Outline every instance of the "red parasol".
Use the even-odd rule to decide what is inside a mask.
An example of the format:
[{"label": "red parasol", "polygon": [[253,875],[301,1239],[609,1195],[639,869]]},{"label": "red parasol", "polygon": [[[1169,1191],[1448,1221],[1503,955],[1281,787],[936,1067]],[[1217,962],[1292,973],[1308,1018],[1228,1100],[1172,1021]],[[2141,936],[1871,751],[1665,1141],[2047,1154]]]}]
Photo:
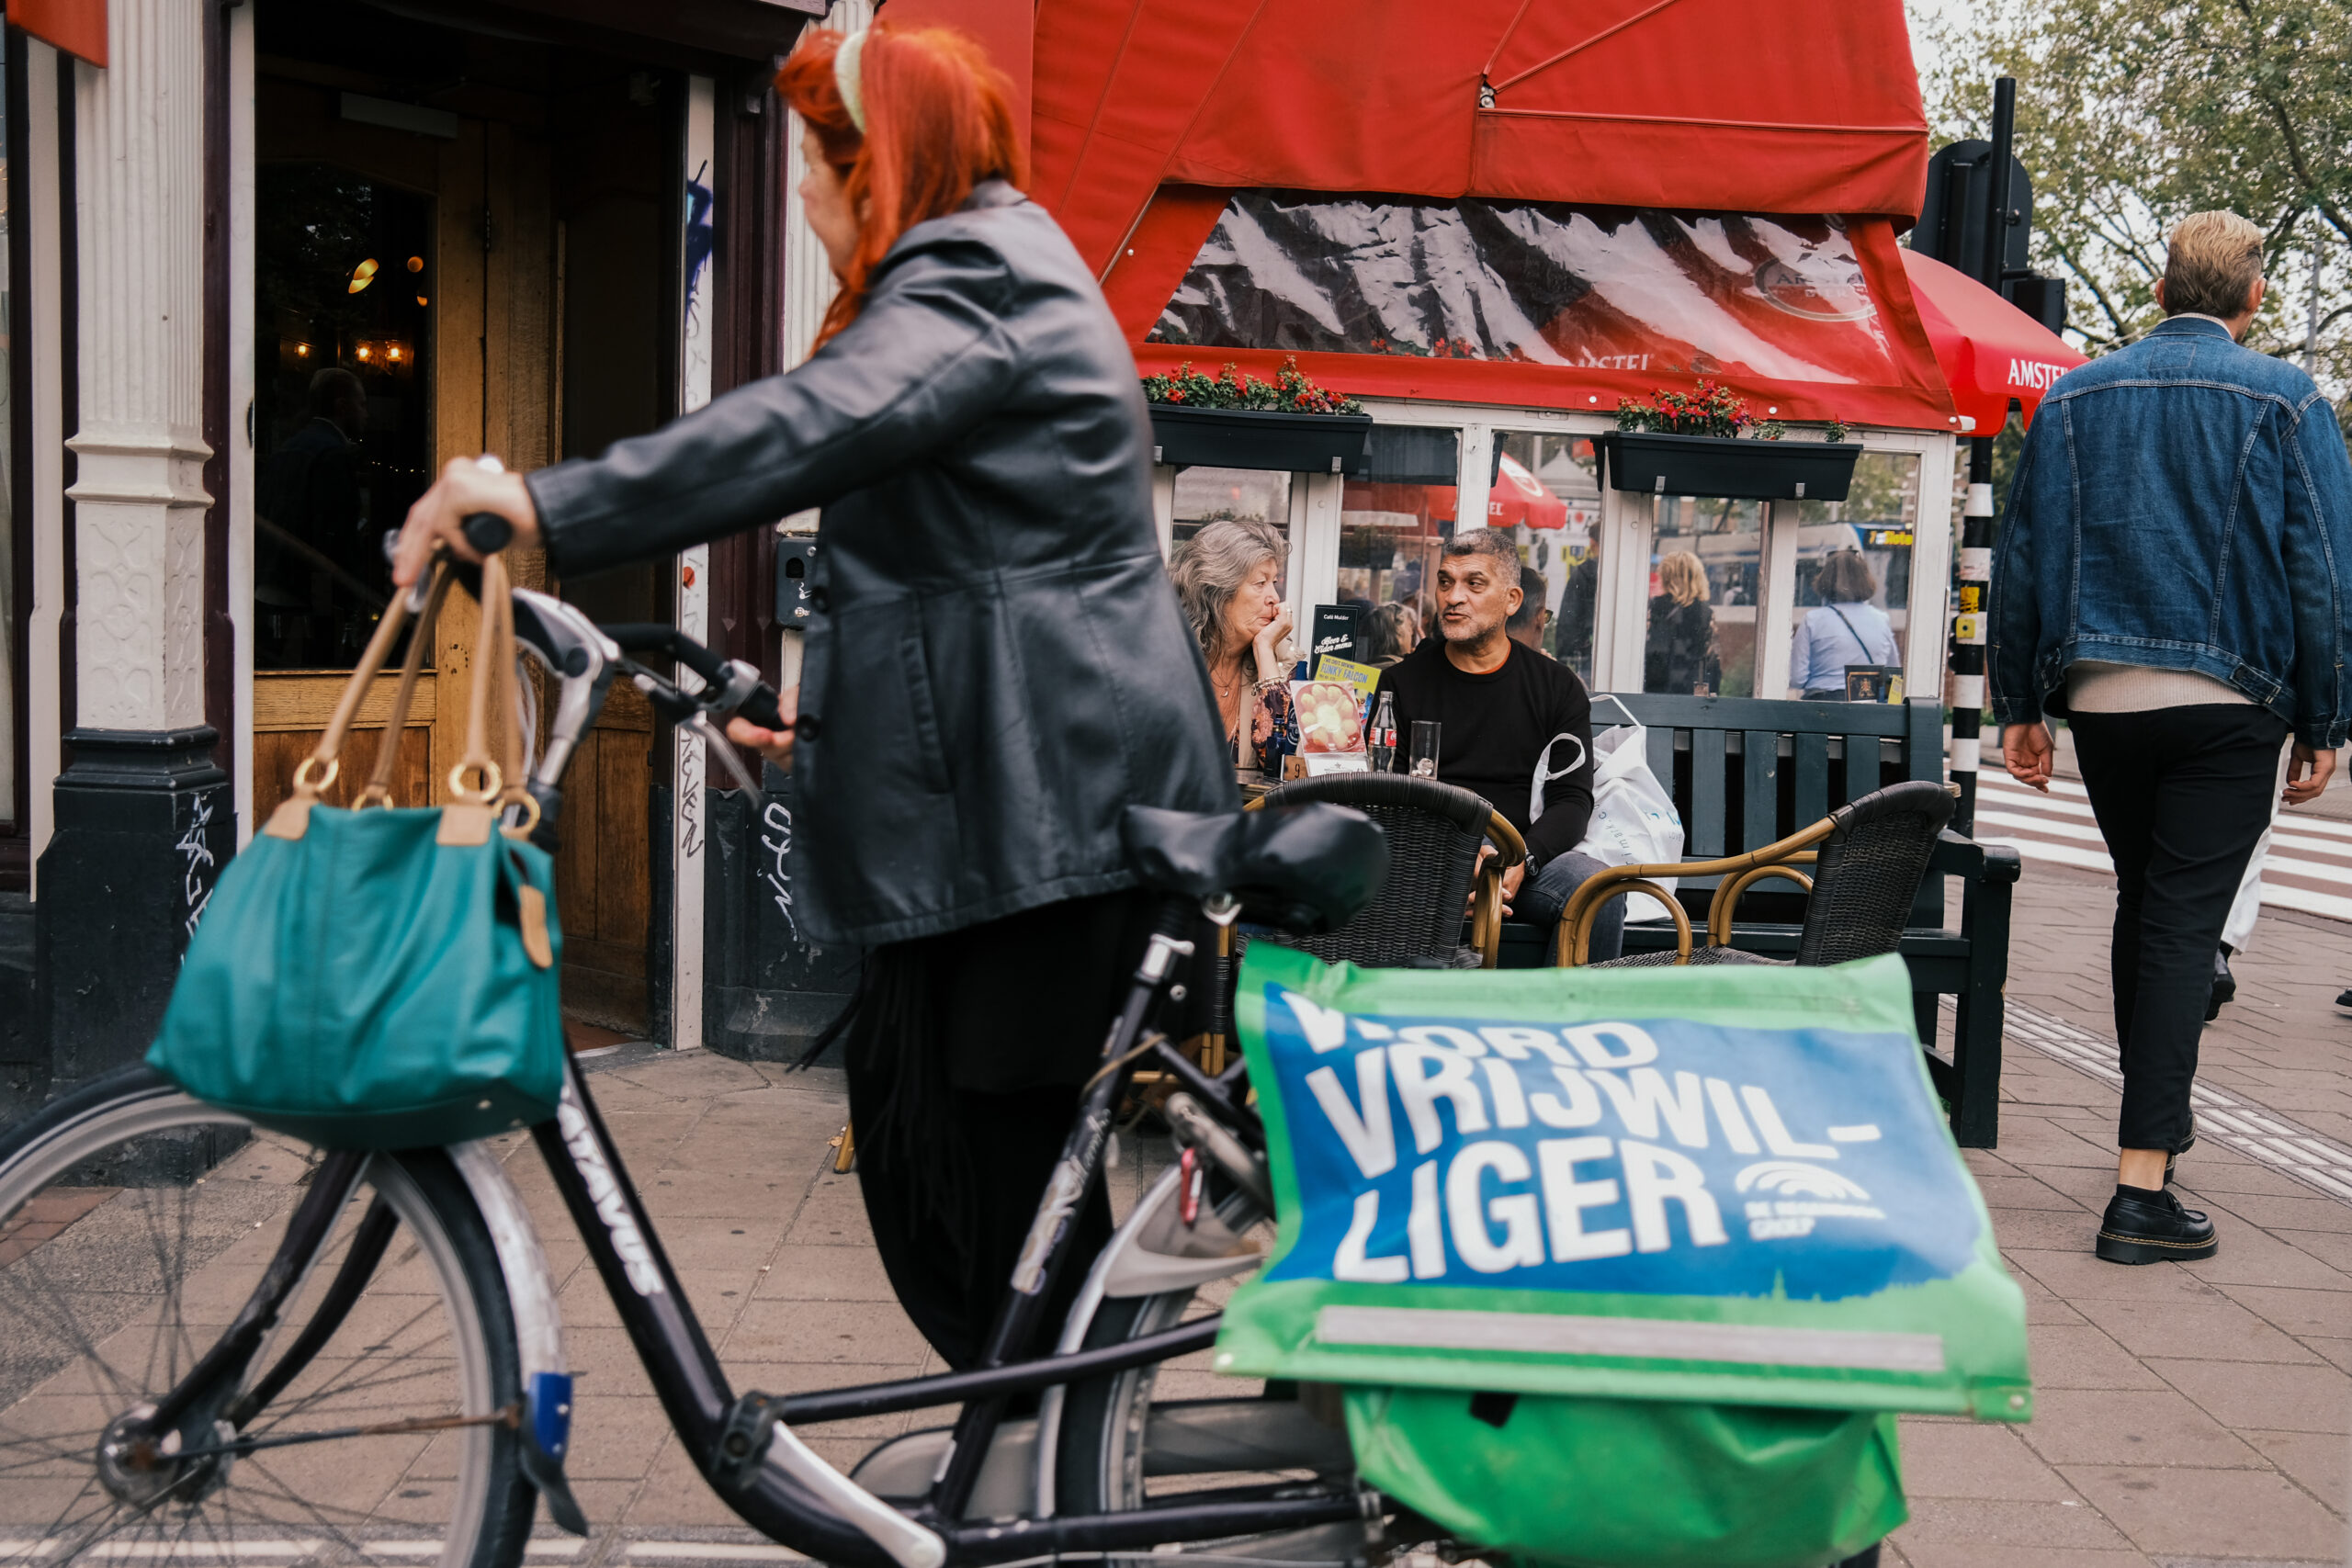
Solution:
[{"label": "red parasol", "polygon": [[1975,419],[1974,434],[1990,435],[2005,425],[2008,400],[2018,400],[2029,425],[2044,393],[2064,372],[2087,362],[2085,356],[1989,288],[1947,265],[1906,248],[1901,253],[1921,320],[1959,413]]},{"label": "red parasol", "polygon": [[1501,457],[1487,503],[1487,525],[1502,529],[1522,525],[1532,529],[1565,529],[1569,516],[1566,503],[1549,491],[1524,466],[1507,455]]}]

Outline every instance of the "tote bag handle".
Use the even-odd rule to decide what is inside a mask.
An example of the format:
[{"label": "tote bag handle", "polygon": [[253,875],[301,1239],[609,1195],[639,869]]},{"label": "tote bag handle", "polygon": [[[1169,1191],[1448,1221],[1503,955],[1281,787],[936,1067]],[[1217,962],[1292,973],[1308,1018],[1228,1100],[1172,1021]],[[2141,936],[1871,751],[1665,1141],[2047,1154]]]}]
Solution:
[{"label": "tote bag handle", "polygon": [[[451,800],[471,817],[511,803],[524,809],[525,821],[505,830],[510,837],[526,837],[537,821],[540,807],[524,786],[523,744],[511,593],[503,554],[486,556],[481,570],[482,624],[469,699],[465,752],[447,778]],[[264,830],[273,837],[299,839],[307,826],[309,812],[340,773],[339,755],[355,718],[409,615],[410,595],[399,594],[379,620],[315,749],[297,768],[292,793]],[[401,668],[374,768],[355,806],[389,807],[398,739],[413,702],[426,648],[454,579],[447,563],[437,564]],[[500,713],[502,761],[492,757],[490,731],[492,709]],[[443,837],[450,842],[475,840],[472,830],[451,839],[446,824]]]}]

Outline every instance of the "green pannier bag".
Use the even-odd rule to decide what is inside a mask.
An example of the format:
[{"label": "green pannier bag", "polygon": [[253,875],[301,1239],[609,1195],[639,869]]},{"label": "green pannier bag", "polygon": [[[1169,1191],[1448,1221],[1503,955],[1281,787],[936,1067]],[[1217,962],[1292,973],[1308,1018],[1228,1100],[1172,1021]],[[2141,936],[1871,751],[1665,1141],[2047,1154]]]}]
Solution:
[{"label": "green pannier bag", "polygon": [[[469,717],[467,755],[449,776],[453,804],[437,809],[334,809],[320,799],[337,775],[337,752],[405,617],[405,594],[384,615],[315,752],[298,771],[292,794],[223,874],[191,942],[149,1063],[193,1096],[325,1148],[386,1149],[459,1143],[553,1116],[566,1063],[559,999],[560,945],[549,856],[495,826],[503,805],[516,800],[535,823],[538,809],[521,790],[519,717],[514,709],[512,610],[502,561],[494,556],[483,564],[483,629]],[[449,577],[442,569],[418,623],[362,805],[388,801],[396,745]],[[486,735],[495,689],[506,748],[505,765],[491,761]]]},{"label": "green pannier bag", "polygon": [[1240,974],[1235,1017],[1268,1132],[1279,1232],[1268,1266],[1228,1303],[1213,1362],[1220,1372],[1340,1383],[1363,1479],[1489,1553],[1571,1568],[1816,1568],[1861,1551],[1905,1520],[1894,1416],[1904,1410],[2019,1422],[2030,1417],[2022,1294],[2002,1268],[1987,1213],[1937,1107],[1916,1037],[1906,966],[1894,955],[1841,966],[1453,972],[1357,969],[1257,942]]}]

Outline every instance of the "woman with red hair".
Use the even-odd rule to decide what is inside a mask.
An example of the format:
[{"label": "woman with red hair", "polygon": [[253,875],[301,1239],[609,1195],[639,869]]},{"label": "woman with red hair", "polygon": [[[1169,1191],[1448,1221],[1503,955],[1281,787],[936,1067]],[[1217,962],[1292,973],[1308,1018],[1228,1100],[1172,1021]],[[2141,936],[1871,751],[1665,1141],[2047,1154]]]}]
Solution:
[{"label": "woman with red hair", "polygon": [[[1148,491],[1149,426],[1131,355],[1086,266],[1052,219],[1018,191],[1024,172],[1004,80],[962,36],[884,23],[863,34],[811,33],[779,72],[777,89],[806,123],[805,209],[840,284],[814,354],[794,371],[734,389],[662,430],[520,478],[456,460],[409,514],[395,578],[413,583],[438,544],[470,558],[459,522],[478,511],[502,514],[561,579],[650,558],[822,506],[803,672],[781,733],[734,721],[729,733],[796,773],[797,910],[810,940],[871,950],[844,1043],[866,1209],[893,1284],[921,1329],[954,1365],[974,1361],[1152,918],[1120,844],[1120,815],[1134,803],[1211,812],[1236,805],[1207,677],[1158,554]],[[1079,1242],[1098,1247],[1111,1224],[1100,1183],[1080,1210]],[[1066,1297],[1085,1272],[1073,1262],[1057,1286]]]}]

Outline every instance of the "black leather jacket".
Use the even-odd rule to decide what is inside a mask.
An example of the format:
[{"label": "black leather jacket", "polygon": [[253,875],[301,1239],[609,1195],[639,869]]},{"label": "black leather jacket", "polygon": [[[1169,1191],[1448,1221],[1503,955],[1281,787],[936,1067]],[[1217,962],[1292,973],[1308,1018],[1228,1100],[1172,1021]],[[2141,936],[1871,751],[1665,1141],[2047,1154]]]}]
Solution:
[{"label": "black leather jacket", "polygon": [[913,227],[883,260],[861,317],[797,370],[732,390],[661,431],[529,476],[554,572],[564,577],[657,556],[821,505],[795,767],[803,807],[794,838],[808,933],[819,940],[876,945],[944,932],[1046,904],[1133,886],[1118,829],[1127,804],[1229,811],[1238,804],[1207,674],[1158,554],[1148,491],[1149,425],[1131,355],[1084,264],[1052,219],[1005,184],[989,183],[959,212]]}]

